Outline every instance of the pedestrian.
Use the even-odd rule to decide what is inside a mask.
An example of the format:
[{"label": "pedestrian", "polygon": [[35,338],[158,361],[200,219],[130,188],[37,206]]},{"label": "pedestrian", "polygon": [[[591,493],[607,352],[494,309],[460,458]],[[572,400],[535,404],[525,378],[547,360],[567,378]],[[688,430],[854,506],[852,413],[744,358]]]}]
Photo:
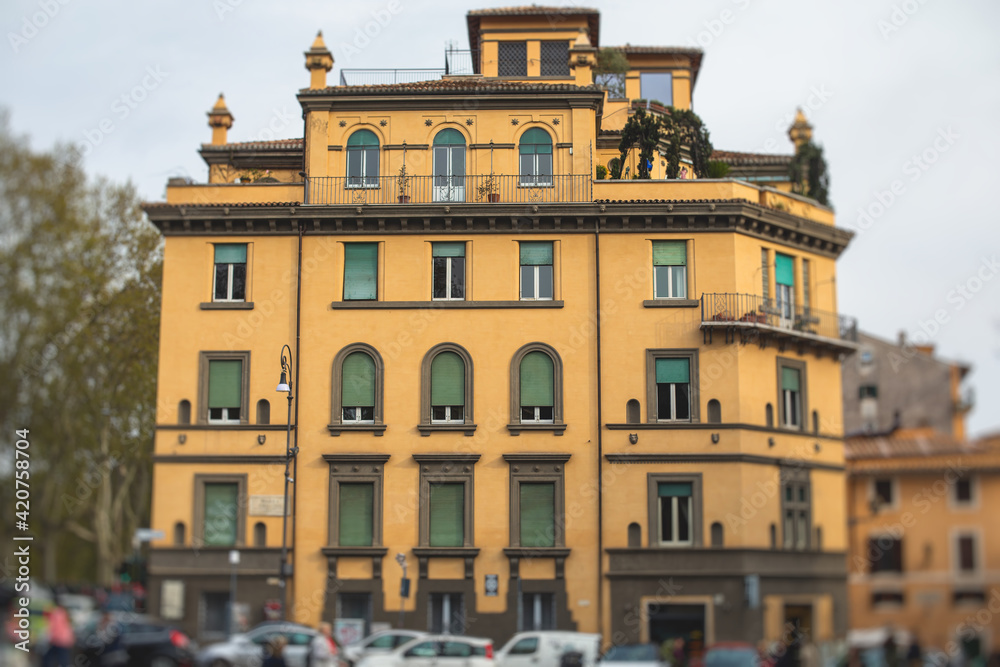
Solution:
[{"label": "pedestrian", "polygon": [[269,642],[265,650],[265,657],[261,667],[287,667],[286,661],[283,657],[283,652],[286,641],[283,636],[277,635]]},{"label": "pedestrian", "polygon": [[910,667],[921,667],[923,663],[922,651],[916,634],[914,632],[911,636],[911,641],[906,656],[906,660],[909,666]]},{"label": "pedestrian", "polygon": [[685,667],[686,665],[685,643],[683,638],[677,638],[674,643],[673,650],[673,661],[672,663],[673,667]]},{"label": "pedestrian", "polygon": [[337,658],[338,651],[337,646],[332,636],[332,627],[330,623],[326,622],[322,622],[317,626],[318,633],[311,642],[309,651],[310,655],[309,663],[310,667],[335,667],[338,661]]},{"label": "pedestrian", "polygon": [[97,637],[104,646],[99,657],[100,667],[121,667],[129,663],[129,657],[121,637],[121,624],[117,622],[109,611],[105,610],[97,628]]},{"label": "pedestrian", "polygon": [[75,642],[75,637],[67,610],[57,603],[47,614],[48,622],[49,647],[43,659],[43,664],[47,667],[69,667],[72,662],[71,652]]}]

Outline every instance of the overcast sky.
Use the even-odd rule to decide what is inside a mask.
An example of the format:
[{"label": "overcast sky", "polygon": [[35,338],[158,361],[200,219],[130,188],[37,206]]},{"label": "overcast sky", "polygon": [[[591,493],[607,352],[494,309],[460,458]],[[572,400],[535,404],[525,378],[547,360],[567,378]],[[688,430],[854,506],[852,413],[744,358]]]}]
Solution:
[{"label": "overcast sky", "polygon": [[[935,343],[941,356],[971,363],[978,404],[969,421],[973,434],[1000,430],[1000,217],[987,203],[999,187],[992,165],[1000,154],[1000,3],[991,0],[845,0],[814,6],[801,0],[706,0],[694,2],[624,0],[583,3],[602,10],[601,44],[700,46],[706,53],[694,93],[694,107],[706,123],[717,149],[790,153],[786,130],[796,106],[804,107],[828,158],[839,225],[859,232],[838,265],[840,311],[858,317],[864,331],[892,339],[901,329]],[[211,138],[205,114],[221,90],[236,119],[230,141],[303,136],[296,90],[309,84],[302,54],[321,28],[337,63],[328,81],[338,82],[340,68],[441,67],[447,41],[467,49],[466,10],[506,4],[411,0],[276,3],[259,0],[177,0],[168,3],[113,0],[5,0],[0,6],[4,43],[0,47],[0,105],[8,108],[15,131],[29,134],[38,150],[64,140],[85,146],[88,170],[122,181],[132,179],[146,200],[162,200],[167,177],[178,175],[205,181],[207,169],[195,151]]]}]

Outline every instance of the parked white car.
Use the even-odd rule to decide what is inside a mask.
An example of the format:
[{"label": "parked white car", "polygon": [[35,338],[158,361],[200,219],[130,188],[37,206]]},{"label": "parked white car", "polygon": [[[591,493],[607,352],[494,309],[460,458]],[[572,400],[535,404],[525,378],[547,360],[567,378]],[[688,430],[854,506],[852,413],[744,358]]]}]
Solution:
[{"label": "parked white car", "polygon": [[601,635],[564,631],[529,631],[516,634],[497,652],[496,661],[498,667],[559,667],[563,655],[572,652],[581,654],[582,658],[581,667],[595,667],[600,653]]},{"label": "parked white car", "polygon": [[307,667],[307,660],[311,641],[318,633],[310,627],[289,622],[272,622],[262,623],[245,633],[232,635],[227,641],[211,645],[198,653],[195,659],[195,667],[261,667],[265,654],[265,647],[278,635],[282,635],[287,642],[282,653],[288,667]]},{"label": "parked white car", "polygon": [[494,667],[492,639],[449,635],[426,635],[412,640],[388,653],[374,654],[364,657],[357,663],[357,667]]},{"label": "parked white car", "polygon": [[347,645],[342,649],[341,658],[348,667],[352,667],[364,657],[369,655],[386,654],[400,647],[416,638],[426,636],[425,632],[401,629],[397,630],[390,629],[376,632],[361,640]]}]

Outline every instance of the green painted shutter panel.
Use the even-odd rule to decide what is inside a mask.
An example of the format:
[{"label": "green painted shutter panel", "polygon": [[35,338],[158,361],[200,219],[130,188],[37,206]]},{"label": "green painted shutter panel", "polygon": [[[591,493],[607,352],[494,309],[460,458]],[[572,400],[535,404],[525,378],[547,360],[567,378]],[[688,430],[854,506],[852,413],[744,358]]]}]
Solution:
[{"label": "green painted shutter panel", "polygon": [[212,546],[222,546],[235,545],[237,540],[238,494],[238,484],[230,483],[206,483],[204,487],[204,500],[205,504],[204,523],[204,536],[205,544]]},{"label": "green painted shutter panel", "polygon": [[519,147],[519,154],[552,154],[552,141],[550,136],[546,131],[539,128],[532,128],[522,135]]},{"label": "green painted shutter panel", "polygon": [[686,266],[686,241],[653,241],[653,262],[654,266]]},{"label": "green painted shutter panel", "polygon": [[350,243],[345,245],[344,286],[344,298],[348,300],[375,300],[377,289],[377,261],[378,249],[376,243]]},{"label": "green painted shutter panel", "polygon": [[546,354],[539,351],[527,353],[522,360],[520,366],[520,406],[545,407],[554,407],[554,369],[552,359]]},{"label": "green painted shutter panel", "polygon": [[690,378],[689,359],[655,359],[656,370],[656,383],[690,383]]},{"label": "green painted shutter panel", "polygon": [[520,483],[520,546],[525,547],[555,547],[555,485],[551,483]]},{"label": "green painted shutter panel", "polygon": [[339,546],[373,546],[373,516],[374,485],[370,483],[340,483],[339,488]]},{"label": "green painted shutter panel", "polygon": [[373,359],[367,354],[363,352],[354,352],[344,360],[342,368],[342,407],[375,407],[375,364]]},{"label": "green painted shutter panel", "polygon": [[800,391],[800,374],[798,370],[793,368],[783,367],[782,370],[782,389],[787,390],[796,391]]},{"label": "green painted shutter panel", "polygon": [[777,252],[775,261],[776,269],[776,283],[789,286],[794,285],[794,280],[793,257],[778,253]]},{"label": "green painted shutter panel", "polygon": [[437,355],[432,362],[431,373],[431,404],[435,406],[452,406],[465,405],[465,369],[464,362],[460,356],[453,352],[444,352]]},{"label": "green painted shutter panel", "polygon": [[452,128],[447,128],[436,135],[433,142],[434,145],[465,145],[465,138],[459,131]]},{"label": "green painted shutter panel", "polygon": [[524,266],[545,265],[553,265],[553,244],[550,242],[520,242],[520,265]]},{"label": "green painted shutter panel", "polygon": [[429,503],[430,507],[429,522],[429,539],[431,547],[464,546],[464,483],[459,483],[429,484]]},{"label": "green painted shutter panel", "polygon": [[238,263],[246,263],[247,259],[247,248],[246,244],[217,244],[215,247],[215,263],[219,264]]},{"label": "green painted shutter panel", "polygon": [[658,482],[658,497],[688,497],[692,496],[692,484],[680,482]]},{"label": "green painted shutter panel", "polygon": [[348,146],[373,146],[377,147],[379,143],[378,139],[374,133],[369,130],[359,130],[351,135],[347,143]]},{"label": "green painted shutter panel", "polygon": [[433,257],[465,257],[465,243],[459,242],[444,242],[442,243],[432,243],[432,253]]},{"label": "green painted shutter panel", "polygon": [[209,364],[209,408],[236,408],[241,407],[242,373],[242,360],[211,360]]}]

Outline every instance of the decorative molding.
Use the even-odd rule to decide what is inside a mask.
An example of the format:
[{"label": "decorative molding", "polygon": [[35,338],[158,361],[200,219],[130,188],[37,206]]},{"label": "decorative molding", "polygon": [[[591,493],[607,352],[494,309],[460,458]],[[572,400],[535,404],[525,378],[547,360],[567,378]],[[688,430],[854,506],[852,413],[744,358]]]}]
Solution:
[{"label": "decorative molding", "polygon": [[471,580],[474,576],[474,563],[480,549],[475,547],[415,547],[411,550],[418,559],[419,579],[428,579],[428,559],[433,558],[464,558],[464,579]]},{"label": "decorative molding", "polygon": [[385,464],[390,458],[391,454],[369,453],[344,453],[340,454],[322,454],[323,460],[330,464],[353,464],[355,463],[364,465],[377,464]]},{"label": "decorative molding", "polygon": [[191,464],[195,463],[202,464],[284,464],[286,459],[285,455],[216,455],[212,454],[200,455],[178,455],[160,454],[152,457],[154,463],[163,464]]},{"label": "decorative molding", "polygon": [[[230,425],[212,424],[160,424],[155,426],[156,430],[171,431],[282,431],[286,431],[288,426],[284,424],[269,424],[265,425],[257,424],[234,424]],[[292,432],[296,430],[294,423],[291,427]]]},{"label": "decorative molding", "polygon": [[335,301],[331,303],[331,310],[403,309],[478,309],[563,308],[565,302],[561,300],[505,301],[470,301],[448,300],[437,300],[433,301]]},{"label": "decorative molding", "polygon": [[654,453],[605,454],[606,460],[611,463],[627,464],[660,463],[738,463],[768,465],[780,467],[816,469],[845,472],[845,467],[841,465],[795,459],[746,454],[676,454]]},{"label": "decorative molding", "polygon": [[381,437],[387,428],[386,424],[342,424],[328,424],[327,428],[331,436],[335,437],[339,437],[342,432],[370,432],[377,437]]},{"label": "decorative molding", "polygon": [[699,307],[702,303],[697,299],[656,299],[652,300],[644,300],[641,304],[646,308],[690,308]]},{"label": "decorative molding", "polygon": [[456,463],[477,463],[480,459],[482,454],[474,453],[456,453],[416,453],[412,454],[412,458],[419,463],[433,464],[449,462]]},{"label": "decorative molding", "polygon": [[386,547],[325,547],[320,550],[328,560],[328,578],[333,579],[337,579],[337,562],[339,558],[348,557],[370,557],[372,560],[372,579],[381,579],[382,561],[388,550]]},{"label": "decorative molding", "polygon": [[523,452],[509,453],[502,455],[504,460],[509,463],[564,463],[570,459],[572,455],[571,453],[545,453]]},{"label": "decorative molding", "polygon": [[473,436],[478,425],[474,423],[448,424],[437,424],[429,423],[427,424],[421,424],[417,425],[417,429],[423,437],[427,437],[436,432],[461,432],[466,436]]},{"label": "decorative molding", "polygon": [[506,426],[512,436],[519,436],[522,431],[533,431],[542,432],[549,431],[558,436],[562,436],[567,428],[567,423],[554,424],[518,423],[510,423]]},{"label": "decorative molding", "polygon": [[198,305],[201,310],[252,310],[254,307],[254,302],[203,302]]},{"label": "decorative molding", "polygon": [[745,423],[664,423],[642,423],[638,424],[616,423],[607,423],[603,425],[610,430],[722,430],[747,430],[763,432],[779,435],[792,436],[805,438],[843,441],[845,436],[837,434],[828,434],[777,428]]}]

